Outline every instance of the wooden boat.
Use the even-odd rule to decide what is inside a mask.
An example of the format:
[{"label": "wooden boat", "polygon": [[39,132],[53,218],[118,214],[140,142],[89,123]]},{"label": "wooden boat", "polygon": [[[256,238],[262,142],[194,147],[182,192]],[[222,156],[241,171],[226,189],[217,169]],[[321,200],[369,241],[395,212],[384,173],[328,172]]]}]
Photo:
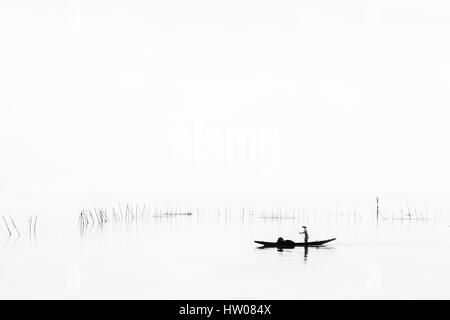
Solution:
[{"label": "wooden boat", "polygon": [[336,240],[336,238],[332,238],[332,239],[323,240],[319,241],[314,241],[306,243],[304,242],[294,242],[290,240],[285,240],[281,242],[273,242],[257,241],[253,241],[256,243],[261,245],[265,247],[289,248],[298,247],[314,247],[321,246],[329,242]]}]

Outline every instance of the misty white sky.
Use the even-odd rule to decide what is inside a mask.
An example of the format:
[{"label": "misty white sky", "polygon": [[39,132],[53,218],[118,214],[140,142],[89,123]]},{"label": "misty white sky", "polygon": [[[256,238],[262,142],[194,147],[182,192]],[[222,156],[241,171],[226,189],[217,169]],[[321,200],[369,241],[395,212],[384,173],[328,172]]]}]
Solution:
[{"label": "misty white sky", "polygon": [[394,207],[409,203],[450,208],[446,201],[450,179],[449,122],[450,62],[450,1],[266,1],[16,1],[2,0],[0,7],[0,207],[12,210],[20,204],[83,197],[94,201],[108,197],[115,200],[140,198],[158,202],[158,194],[168,201],[200,204],[207,199],[238,199],[254,203],[290,203],[298,206],[371,204],[377,194]]}]

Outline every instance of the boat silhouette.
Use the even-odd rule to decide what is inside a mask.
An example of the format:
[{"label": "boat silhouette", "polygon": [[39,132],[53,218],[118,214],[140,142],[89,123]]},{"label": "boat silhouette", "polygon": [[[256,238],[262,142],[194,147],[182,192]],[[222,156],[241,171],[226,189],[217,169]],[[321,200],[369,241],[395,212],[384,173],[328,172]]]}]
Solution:
[{"label": "boat silhouette", "polygon": [[261,245],[266,248],[271,247],[284,248],[305,247],[314,247],[321,246],[332,241],[336,240],[336,238],[332,238],[332,239],[323,240],[319,241],[303,242],[295,242],[290,240],[286,240],[274,242],[258,241],[253,241],[256,243]]}]

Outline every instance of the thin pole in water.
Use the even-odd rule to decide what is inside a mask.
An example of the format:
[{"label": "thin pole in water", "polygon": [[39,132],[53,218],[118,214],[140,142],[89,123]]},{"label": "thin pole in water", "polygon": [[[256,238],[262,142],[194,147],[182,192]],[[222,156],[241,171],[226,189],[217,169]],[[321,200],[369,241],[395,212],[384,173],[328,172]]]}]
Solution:
[{"label": "thin pole in water", "polygon": [[34,224],[34,231],[33,229],[34,233],[35,238],[36,236],[36,226],[38,217],[39,216],[35,215]]},{"label": "thin pole in water", "polygon": [[9,237],[10,236],[12,235],[8,225],[4,216],[2,216],[4,222],[6,226],[9,233]]},{"label": "thin pole in water", "polygon": [[11,219],[12,224],[18,235],[20,238],[20,233],[14,222],[13,218],[10,216],[10,221]]},{"label": "thin pole in water", "polygon": [[377,214],[376,212],[377,216],[377,221],[379,217],[379,197],[376,198],[377,208]]}]

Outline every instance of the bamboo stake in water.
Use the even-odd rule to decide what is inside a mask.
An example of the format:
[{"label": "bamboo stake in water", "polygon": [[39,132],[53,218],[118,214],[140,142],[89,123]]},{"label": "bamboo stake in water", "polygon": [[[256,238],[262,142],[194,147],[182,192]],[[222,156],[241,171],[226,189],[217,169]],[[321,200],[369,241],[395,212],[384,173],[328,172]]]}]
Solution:
[{"label": "bamboo stake in water", "polygon": [[35,214],[34,225],[34,235],[36,238],[36,230],[37,220],[38,216],[36,215]]},{"label": "bamboo stake in water", "polygon": [[6,226],[10,236],[12,235],[8,225],[4,216],[2,216],[4,222]]},{"label": "bamboo stake in water", "polygon": [[376,198],[377,208],[377,213],[376,211],[377,217],[377,221],[379,218],[379,197]]},{"label": "bamboo stake in water", "polygon": [[406,204],[407,209],[408,213],[409,221],[411,218],[411,212],[408,204]]},{"label": "bamboo stake in water", "polygon": [[12,224],[18,235],[20,238],[20,233],[14,222],[13,218],[10,216],[10,221],[11,219]]}]

